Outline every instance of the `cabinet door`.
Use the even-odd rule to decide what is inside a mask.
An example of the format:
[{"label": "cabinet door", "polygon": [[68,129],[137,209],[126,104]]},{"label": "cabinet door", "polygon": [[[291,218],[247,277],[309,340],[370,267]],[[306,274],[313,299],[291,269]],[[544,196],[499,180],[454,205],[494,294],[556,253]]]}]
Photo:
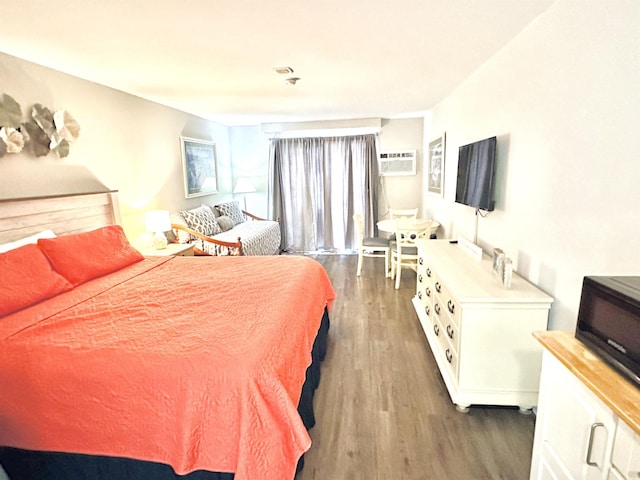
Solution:
[{"label": "cabinet door", "polygon": [[[608,408],[571,373],[550,354],[546,351],[544,355],[535,443],[539,445],[533,449],[541,457],[532,462],[540,462],[532,471],[532,477],[537,479],[550,478],[581,480],[607,480],[616,419],[612,411]],[[554,476],[543,473],[548,469],[554,471]],[[533,476],[535,469],[537,477]]]},{"label": "cabinet door", "polygon": [[609,474],[609,475],[607,480],[626,480],[615,468],[611,468]]},{"label": "cabinet door", "polygon": [[640,435],[634,433],[632,429],[627,424],[619,419],[612,454],[612,465],[622,474],[622,478],[627,479],[636,479],[640,478]]}]

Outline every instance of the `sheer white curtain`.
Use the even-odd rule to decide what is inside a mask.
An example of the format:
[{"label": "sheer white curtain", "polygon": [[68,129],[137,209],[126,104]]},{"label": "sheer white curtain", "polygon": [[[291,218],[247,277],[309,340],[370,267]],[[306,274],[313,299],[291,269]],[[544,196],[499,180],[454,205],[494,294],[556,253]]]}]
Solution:
[{"label": "sheer white curtain", "polygon": [[322,250],[339,251],[354,248],[356,239],[352,217],[354,213],[362,213],[365,219],[366,236],[373,236],[377,214],[378,165],[375,134],[353,136],[304,138],[277,138],[272,140],[270,153],[274,169],[274,215],[280,218],[282,229],[282,247],[289,252],[318,251]]}]

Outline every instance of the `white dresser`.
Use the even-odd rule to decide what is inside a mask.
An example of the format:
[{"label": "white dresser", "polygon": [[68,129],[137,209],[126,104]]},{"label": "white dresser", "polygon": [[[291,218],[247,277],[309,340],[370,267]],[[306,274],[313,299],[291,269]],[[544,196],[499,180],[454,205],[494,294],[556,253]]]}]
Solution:
[{"label": "white dresser", "polygon": [[479,261],[457,245],[445,240],[424,240],[418,242],[419,258],[416,295],[412,301],[452,401],[460,411],[467,411],[472,404],[519,406],[522,411],[529,411],[537,402],[542,353],[542,348],[532,335],[533,331],[546,330],[549,310],[554,299],[514,273],[511,288],[506,289],[492,267],[492,259],[486,255]]}]

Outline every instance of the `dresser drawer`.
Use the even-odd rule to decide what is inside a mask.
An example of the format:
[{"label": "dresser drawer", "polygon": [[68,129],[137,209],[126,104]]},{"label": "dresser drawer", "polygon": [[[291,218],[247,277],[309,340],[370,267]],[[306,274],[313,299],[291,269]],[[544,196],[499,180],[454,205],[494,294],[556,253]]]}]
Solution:
[{"label": "dresser drawer", "polygon": [[455,323],[449,314],[444,315],[440,316],[441,327],[442,327],[451,345],[456,352],[459,352],[459,345],[460,333],[458,325]]},{"label": "dresser drawer", "polygon": [[429,324],[433,333],[438,341],[438,345],[442,345],[442,341],[444,338],[444,332],[437,319],[433,314],[429,318]]},{"label": "dresser drawer", "polygon": [[444,357],[444,353],[448,347],[449,349],[448,343],[446,339],[446,333],[442,328],[440,324],[436,315],[432,313],[430,317],[429,316],[428,324],[432,334],[436,341],[433,347],[439,351],[437,354],[434,349],[434,355],[438,355]]},{"label": "dresser drawer", "polygon": [[424,302],[429,302],[427,303],[433,304],[434,289],[433,288],[433,277],[428,265],[423,264],[418,266],[416,289],[418,298]]},{"label": "dresser drawer", "polygon": [[[444,336],[456,353],[459,351],[459,327],[457,326],[441,303],[439,297],[436,296],[437,302],[434,306],[434,313],[439,323],[440,327],[443,332]],[[439,315],[435,312],[439,310]],[[439,307],[436,309],[436,305]]]},{"label": "dresser drawer", "polygon": [[432,287],[427,285],[427,286],[422,285],[418,287],[417,294],[418,298],[424,303],[427,304],[432,304],[433,302],[433,298]]},{"label": "dresser drawer", "polygon": [[[431,303],[423,296],[420,303],[420,307],[419,307],[429,321],[431,323],[434,319],[433,311]],[[420,295],[418,295],[419,297],[420,299]]]},{"label": "dresser drawer", "polygon": [[439,296],[434,294],[432,303],[433,307],[433,312],[436,318],[438,318],[439,323],[443,326],[444,322],[440,321],[440,317],[445,315],[445,311],[441,300]]},{"label": "dresser drawer", "polygon": [[424,275],[422,280],[426,283],[430,283],[433,284],[433,270],[429,262],[424,256],[420,256],[418,260],[418,272],[422,271]]},{"label": "dresser drawer", "polygon": [[431,279],[427,277],[426,272],[422,269],[418,270],[417,281],[417,288],[416,286],[417,294],[419,299],[431,303],[433,302],[433,283]]},{"label": "dresser drawer", "polygon": [[437,274],[433,273],[432,275],[433,281],[433,290],[438,298],[442,308],[447,311],[450,316],[457,327],[460,328],[460,323],[461,309],[456,300],[447,287]]},{"label": "dresser drawer", "polygon": [[447,366],[450,370],[450,375],[454,378],[458,379],[458,354],[456,350],[452,347],[445,333],[446,332],[441,332],[440,339],[440,344],[442,349],[443,355],[446,361]]},{"label": "dresser drawer", "polygon": [[[450,370],[450,374],[457,379],[457,369],[459,354],[457,342],[458,334],[457,330],[453,327],[450,319],[446,313],[442,310],[441,306],[438,302],[438,297],[436,297],[430,321],[432,325],[433,331],[437,339],[439,348],[442,356],[446,361],[445,362]],[[441,314],[439,316],[436,312],[440,310]]]},{"label": "dresser drawer", "polygon": [[457,355],[459,344],[459,328],[452,319],[447,310],[443,305],[441,297],[436,295],[433,303],[432,314],[438,322],[443,338],[446,338],[449,345],[455,352]]}]

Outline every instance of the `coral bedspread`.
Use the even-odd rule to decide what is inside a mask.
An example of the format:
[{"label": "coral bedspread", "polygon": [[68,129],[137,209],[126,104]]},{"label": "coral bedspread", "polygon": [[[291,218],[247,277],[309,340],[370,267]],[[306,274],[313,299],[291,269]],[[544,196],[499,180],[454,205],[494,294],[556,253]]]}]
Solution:
[{"label": "coral bedspread", "polygon": [[170,464],[179,475],[200,469],[235,473],[236,480],[293,479],[298,458],[310,447],[310,438],[296,410],[312,347],[326,305],[329,309],[335,294],[324,268],[314,260],[303,257],[280,256],[276,257],[199,257],[149,258],[36,305],[0,319],[0,445],[36,450],[58,451],[128,457]]}]

